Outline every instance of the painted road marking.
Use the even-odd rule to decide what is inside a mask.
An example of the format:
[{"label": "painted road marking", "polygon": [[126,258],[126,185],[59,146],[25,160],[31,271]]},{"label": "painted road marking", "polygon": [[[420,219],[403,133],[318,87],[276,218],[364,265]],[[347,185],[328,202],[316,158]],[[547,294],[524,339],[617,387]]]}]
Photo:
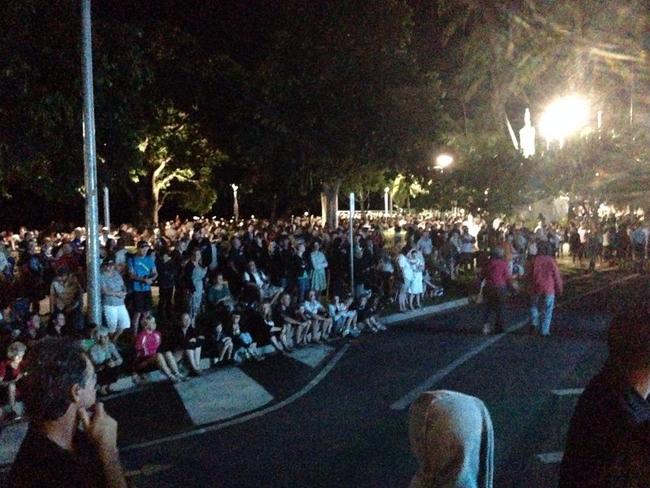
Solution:
[{"label": "painted road marking", "polygon": [[148,476],[171,469],[174,466],[170,464],[165,465],[145,464],[138,470],[134,470],[126,471],[124,475],[127,478],[139,476]]},{"label": "painted road marking", "polygon": [[217,431],[231,426],[236,425],[261,417],[285,407],[299,399],[308,393],[324,379],[335,366],[349,348],[350,344],[346,343],[322,370],[303,388],[286,399],[276,404],[250,414],[215,425],[209,426],[178,434],[146,442],[131,445],[120,449],[121,452],[126,452],[187,438],[202,435],[206,433]]},{"label": "painted road marking", "polygon": [[273,396],[258,383],[238,368],[227,368],[194,379],[188,382],[179,383],[174,386],[194,424],[199,425],[210,423],[233,417],[254,409],[260,408],[273,400]]},{"label": "painted road marking", "polygon": [[[438,371],[391,405],[391,410],[404,410],[410,406],[418,397],[422,393],[428,390],[447,376],[460,366],[490,346],[503,338],[508,333],[502,333],[491,337],[473,349],[458,358],[444,368]],[[528,318],[515,324],[509,331],[518,330],[528,323]]]},{"label": "painted road marking", "polygon": [[561,462],[563,457],[563,451],[559,451],[557,452],[553,452],[537,454],[535,457],[540,461],[545,464],[556,464]]},{"label": "painted road marking", "polygon": [[560,396],[578,396],[582,394],[584,390],[584,388],[573,388],[569,389],[559,389],[553,390],[551,391],[553,395]]},{"label": "painted road marking", "polygon": [[[444,368],[438,371],[391,405],[391,410],[404,410],[408,408],[412,402],[416,400],[420,394],[430,389],[455,370],[488,347],[499,341],[509,333],[517,330],[529,323],[528,318],[517,323],[506,332],[492,337],[488,339],[478,346],[463,355]],[[556,309],[561,308],[574,301],[610,288],[612,285],[630,280],[639,276],[637,273],[612,282],[605,286],[590,291],[558,304]]]},{"label": "painted road marking", "polygon": [[292,358],[312,368],[315,368],[334,350],[331,346],[320,345],[319,346],[300,349],[296,349],[291,353],[287,354]]}]

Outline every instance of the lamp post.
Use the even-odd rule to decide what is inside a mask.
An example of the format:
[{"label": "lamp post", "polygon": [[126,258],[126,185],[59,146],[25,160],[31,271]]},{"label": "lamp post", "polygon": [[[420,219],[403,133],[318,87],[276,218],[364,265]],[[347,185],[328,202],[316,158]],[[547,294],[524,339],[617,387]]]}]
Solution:
[{"label": "lamp post", "polygon": [[385,216],[389,216],[389,191],[390,191],[389,187],[385,187],[384,190],[384,212]]},{"label": "lamp post", "polygon": [[234,197],[233,208],[233,212],[235,221],[239,221],[239,214],[238,193],[238,185],[234,184],[231,184],[231,189],[232,187]]},{"label": "lamp post", "polygon": [[109,189],[106,184],[103,189],[104,205],[104,225],[110,233],[110,202]]},{"label": "lamp post", "polygon": [[354,267],[354,226],[355,204],[355,194],[350,192],[349,197],[349,224],[350,258],[350,275],[351,293],[353,297],[355,290]]},{"label": "lamp post", "polygon": [[86,236],[86,251],[88,314],[89,320],[96,324],[101,324],[102,316],[99,280],[99,237],[98,190],[96,164],[95,123],[94,112],[93,71],[92,49],[91,0],[82,0],[81,5],[82,27],[82,68],[83,90],[83,123],[84,169]]}]

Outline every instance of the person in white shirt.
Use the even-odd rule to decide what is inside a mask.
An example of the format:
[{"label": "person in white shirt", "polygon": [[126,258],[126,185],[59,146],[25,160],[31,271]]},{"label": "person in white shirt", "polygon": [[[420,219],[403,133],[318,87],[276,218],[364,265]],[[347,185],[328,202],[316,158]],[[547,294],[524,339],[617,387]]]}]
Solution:
[{"label": "person in white shirt", "polygon": [[407,311],[407,303],[409,296],[409,290],[411,289],[414,276],[413,269],[407,255],[410,250],[407,246],[402,251],[398,253],[397,260],[397,264],[401,272],[402,280],[401,288],[400,288],[398,301],[400,313]]},{"label": "person in white shirt", "polygon": [[462,233],[460,237],[460,248],[459,265],[460,267],[467,266],[471,270],[474,266],[474,254],[475,248],[476,238],[470,234],[467,226],[462,226]]}]

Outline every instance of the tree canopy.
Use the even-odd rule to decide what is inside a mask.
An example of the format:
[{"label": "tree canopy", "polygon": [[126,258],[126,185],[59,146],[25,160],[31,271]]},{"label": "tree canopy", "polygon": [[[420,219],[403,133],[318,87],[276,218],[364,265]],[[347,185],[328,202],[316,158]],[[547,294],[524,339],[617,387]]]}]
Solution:
[{"label": "tree canopy", "polygon": [[[649,23],[644,1],[602,2],[481,2],[477,0],[422,2],[409,0],[330,2],[289,1],[256,3],[165,0],[158,2],[115,2],[95,0],[93,11],[97,148],[100,183],[111,187],[117,218],[155,222],[159,213],[228,211],[230,182],[239,184],[243,208],[277,214],[318,207],[320,193],[331,200],[341,189],[357,191],[363,200],[400,180],[422,187],[416,204],[444,207],[456,202],[501,212],[553,193],[579,191],[586,195],[606,195],[615,202],[643,202],[648,158],[643,127],[630,122],[629,111],[642,112],[647,106]],[[81,122],[80,11],[76,0],[2,2],[0,76],[0,202],[11,203],[28,193],[48,202],[78,207],[83,193]],[[554,96],[575,91],[590,97],[593,111],[602,110],[604,122],[601,131],[571,142],[561,151],[541,151],[537,157],[525,161],[512,146],[506,125],[506,115],[516,129],[523,124],[523,109],[530,106],[535,124],[544,105]],[[431,167],[437,151],[453,151],[455,166],[441,175]]]}]

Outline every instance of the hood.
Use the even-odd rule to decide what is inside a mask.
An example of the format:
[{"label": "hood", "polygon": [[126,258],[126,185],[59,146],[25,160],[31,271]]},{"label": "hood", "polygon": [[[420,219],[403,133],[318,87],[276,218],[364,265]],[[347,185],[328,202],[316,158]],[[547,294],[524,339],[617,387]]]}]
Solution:
[{"label": "hood", "polygon": [[409,420],[409,433],[411,448],[419,463],[419,468],[411,483],[410,488],[493,488],[493,472],[494,438],[492,422],[488,410],[482,401],[477,398],[453,391],[438,390],[423,393],[411,406]]}]

